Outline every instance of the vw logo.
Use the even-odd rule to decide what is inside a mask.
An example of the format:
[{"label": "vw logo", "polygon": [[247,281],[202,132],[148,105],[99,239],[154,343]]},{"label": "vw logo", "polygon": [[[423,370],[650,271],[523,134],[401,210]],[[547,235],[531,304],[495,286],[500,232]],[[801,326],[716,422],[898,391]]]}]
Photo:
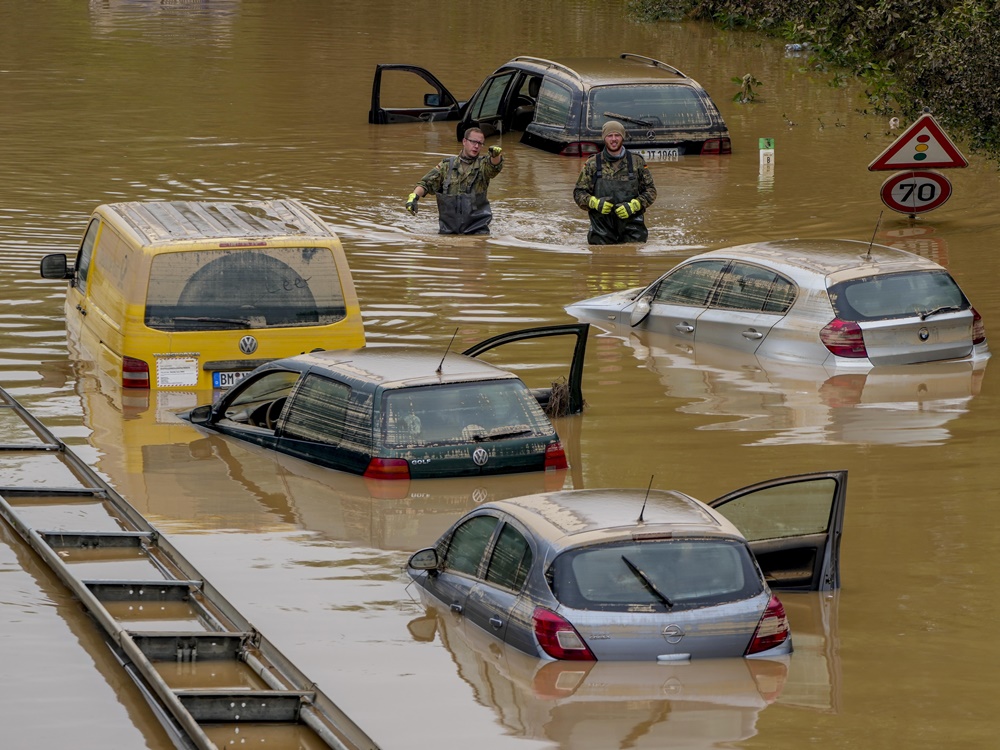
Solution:
[{"label": "vw logo", "polygon": [[668,643],[675,644],[679,642],[685,635],[681,627],[675,624],[671,624],[664,627],[661,634]]},{"label": "vw logo", "polygon": [[472,461],[478,466],[483,466],[489,461],[489,456],[486,450],[482,448],[476,448],[472,454]]},{"label": "vw logo", "polygon": [[258,345],[257,341],[252,335],[248,335],[241,338],[239,344],[239,348],[242,353],[246,355],[250,355],[257,351]]},{"label": "vw logo", "polygon": [[926,342],[929,338],[930,334],[928,329],[925,327],[921,327],[918,332],[918,337],[922,342]]}]

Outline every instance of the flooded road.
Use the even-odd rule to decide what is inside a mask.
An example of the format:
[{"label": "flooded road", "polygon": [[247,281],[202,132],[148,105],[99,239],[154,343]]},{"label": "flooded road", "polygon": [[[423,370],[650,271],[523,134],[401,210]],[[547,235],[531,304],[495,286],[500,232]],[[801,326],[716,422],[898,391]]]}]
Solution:
[{"label": "flooded road", "polygon": [[[384,748],[469,745],[485,748],[732,747],[994,747],[1000,723],[996,716],[1000,574],[990,560],[997,541],[999,370],[995,362],[974,373],[939,368],[844,377],[765,366],[722,353],[682,351],[664,341],[592,334],[585,374],[586,413],[557,423],[569,453],[565,487],[644,486],[679,489],[705,500],[769,477],[828,469],[850,470],[840,594],[831,598],[785,595],[797,650],[786,663],[698,665],[668,670],[597,664],[590,671],[524,660],[418,604],[402,570],[408,552],[432,542],[459,514],[485,499],[543,490],[541,477],[430,482],[392,491],[200,432],[174,416],[205,394],[123,394],[103,383],[67,350],[62,309],[64,286],[38,278],[38,261],[46,252],[74,252],[93,206],[118,200],[298,198],[315,210],[340,233],[353,269],[370,343],[414,343],[465,346],[514,327],[570,322],[563,305],[599,292],[643,284],[695,251],[783,236],[871,240],[881,211],[881,175],[865,168],[895,137],[884,119],[865,116],[862,86],[830,87],[831,73],[804,72],[805,59],[785,56],[782,42],[690,24],[635,25],[619,18],[620,8],[596,3],[510,0],[474,10],[431,2],[349,4],[340,0],[69,3],[53,8],[0,0],[5,20],[0,49],[0,277],[0,383],[89,461]],[[443,155],[458,152],[452,123],[370,127],[366,118],[376,62],[422,64],[464,99],[490,71],[517,54],[551,57],[641,53],[673,63],[707,87],[733,135],[733,155],[651,165],[660,196],[647,215],[651,235],[646,246],[587,247],[587,219],[570,198],[581,163],[499,139],[508,163],[489,191],[495,217],[490,238],[441,238],[433,207],[411,218],[402,206],[414,183]],[[4,747],[171,747],[152,714],[68,596],[5,527],[0,530],[0,633],[7,674],[0,691]],[[947,172],[955,191],[947,204],[915,221],[886,210],[875,238],[946,264],[981,314],[1000,348],[997,167],[967,153],[971,167]],[[554,362],[532,349],[515,368],[528,380],[551,376]],[[762,82],[755,104],[735,104],[733,79],[749,72]],[[775,138],[774,174],[760,174],[758,138]],[[0,485],[32,477],[0,463]]]}]

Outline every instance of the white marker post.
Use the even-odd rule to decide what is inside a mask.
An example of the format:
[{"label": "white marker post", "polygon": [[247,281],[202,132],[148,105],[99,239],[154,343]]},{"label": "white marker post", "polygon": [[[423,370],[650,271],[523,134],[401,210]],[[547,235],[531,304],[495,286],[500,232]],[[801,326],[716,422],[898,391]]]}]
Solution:
[{"label": "white marker post", "polygon": [[759,173],[758,190],[770,189],[773,186],[774,172],[774,138],[759,138]]}]

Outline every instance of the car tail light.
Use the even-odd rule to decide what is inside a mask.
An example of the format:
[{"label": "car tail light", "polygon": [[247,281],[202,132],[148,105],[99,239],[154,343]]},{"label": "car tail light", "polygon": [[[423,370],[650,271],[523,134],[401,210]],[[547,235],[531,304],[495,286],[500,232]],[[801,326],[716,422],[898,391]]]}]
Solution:
[{"label": "car tail light", "polygon": [[365,477],[371,479],[410,479],[408,462],[404,459],[374,457],[370,461],[363,475]]},{"label": "car tail light", "polygon": [[728,138],[719,138],[717,139],[709,139],[704,142],[701,151],[701,155],[726,154],[731,154],[731,140]]},{"label": "car tail light", "polygon": [[122,372],[122,388],[149,389],[150,385],[149,376],[149,368],[147,362],[131,357],[123,357]]},{"label": "car tail light", "polygon": [[867,354],[862,331],[859,325],[855,322],[835,318],[820,331],[820,337],[822,342],[830,352],[837,356],[848,358],[866,358]]},{"label": "car tail light", "polygon": [[546,446],[544,465],[545,470],[561,470],[569,468],[565,452],[560,441],[556,441]]},{"label": "car tail light", "polygon": [[537,606],[533,614],[534,633],[539,644],[545,653],[554,659],[573,660],[597,661],[576,630],[568,621],[550,610]]},{"label": "car tail light", "polygon": [[782,604],[778,598],[772,594],[768,604],[758,624],[753,637],[743,655],[748,656],[766,651],[782,644],[790,635],[786,614]]},{"label": "car tail light", "polygon": [[560,155],[565,156],[577,156],[581,157],[593,155],[601,151],[603,144],[583,141],[584,142],[574,142],[567,145],[560,151]]},{"label": "car tail light", "polygon": [[983,322],[982,317],[974,307],[972,308],[973,318],[972,336],[974,345],[985,343],[986,339],[985,326]]}]

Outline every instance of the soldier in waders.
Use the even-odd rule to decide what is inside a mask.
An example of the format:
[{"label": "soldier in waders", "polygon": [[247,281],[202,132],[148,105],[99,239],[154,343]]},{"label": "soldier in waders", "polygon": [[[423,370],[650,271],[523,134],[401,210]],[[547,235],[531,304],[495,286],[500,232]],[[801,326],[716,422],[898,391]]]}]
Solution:
[{"label": "soldier in waders", "polygon": [[469,128],[464,134],[462,152],[457,156],[449,157],[441,161],[422,178],[407,199],[406,208],[413,215],[417,215],[419,199],[432,192],[436,196],[439,219],[439,233],[444,234],[488,234],[492,213],[487,194],[489,183],[501,171],[503,164],[502,150],[500,146],[491,146],[488,150],[488,155],[479,155],[484,143],[484,134],[479,128]]},{"label": "soldier in waders", "polygon": [[654,201],[657,195],[653,180],[645,161],[640,155],[627,151],[624,147],[625,128],[621,123],[613,120],[605,123],[602,132],[605,148],[586,162],[577,181],[574,191],[574,201],[583,209],[588,211],[590,220],[588,243],[594,245],[646,242],[648,233],[643,216],[645,211]]}]

